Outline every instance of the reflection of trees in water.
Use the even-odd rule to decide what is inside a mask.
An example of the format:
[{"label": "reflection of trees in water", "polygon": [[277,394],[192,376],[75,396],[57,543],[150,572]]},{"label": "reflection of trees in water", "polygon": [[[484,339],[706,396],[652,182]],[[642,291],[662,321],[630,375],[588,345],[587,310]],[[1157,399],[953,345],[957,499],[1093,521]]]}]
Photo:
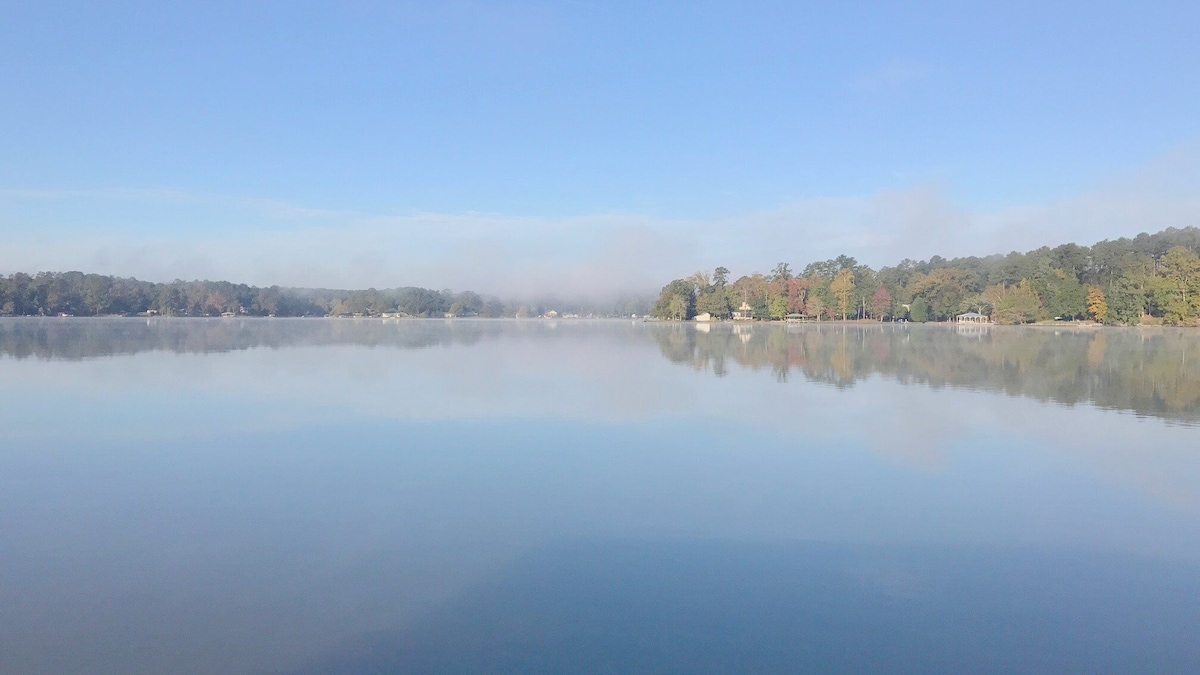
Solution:
[{"label": "reflection of trees in water", "polygon": [[[258,319],[99,319],[16,318],[0,320],[0,356],[71,360],[155,351],[182,353],[228,352],[257,348],[278,349],[292,347],[338,345],[409,349],[449,345],[468,345],[500,337],[551,339],[576,333],[585,323],[559,323],[540,321],[470,320],[443,320]],[[607,331],[630,331],[629,323],[613,322],[605,325]]]},{"label": "reflection of trees in water", "polygon": [[723,377],[732,366],[769,371],[782,383],[799,372],[805,380],[845,389],[876,372],[906,384],[979,389],[1070,405],[1081,402],[1179,421],[1200,421],[1200,334],[1182,329],[1059,330],[999,327],[969,331],[941,326],[900,326],[717,324],[698,329],[691,324],[622,322],[473,320],[198,319],[16,319],[0,319],[0,357],[78,360],[156,350],[183,353],[222,352],[261,348],[343,345],[403,349],[474,344],[495,339],[547,341],[565,339],[585,349],[592,341],[641,343],[648,331],[668,360]]},{"label": "reflection of trees in water", "polygon": [[921,384],[937,388],[946,386],[995,391],[1068,405],[1082,402],[1180,421],[1200,421],[1200,335],[1177,329],[1059,330],[997,327],[972,331],[943,327],[893,326],[714,326],[704,333],[685,325],[656,325],[651,329],[666,359],[724,376],[730,362],[755,370],[770,369],[781,382],[798,370],[807,380],[846,388],[876,372],[906,384]]}]

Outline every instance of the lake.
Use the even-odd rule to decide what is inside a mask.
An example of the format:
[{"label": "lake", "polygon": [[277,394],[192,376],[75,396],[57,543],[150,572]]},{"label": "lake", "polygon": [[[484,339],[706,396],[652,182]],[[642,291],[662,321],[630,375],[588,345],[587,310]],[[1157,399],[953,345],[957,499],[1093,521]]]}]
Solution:
[{"label": "lake", "polygon": [[218,319],[0,319],[0,673],[261,673],[303,675],[350,673],[1200,672],[1200,331],[1181,329],[962,328],[926,325],[686,325],[621,321]]}]

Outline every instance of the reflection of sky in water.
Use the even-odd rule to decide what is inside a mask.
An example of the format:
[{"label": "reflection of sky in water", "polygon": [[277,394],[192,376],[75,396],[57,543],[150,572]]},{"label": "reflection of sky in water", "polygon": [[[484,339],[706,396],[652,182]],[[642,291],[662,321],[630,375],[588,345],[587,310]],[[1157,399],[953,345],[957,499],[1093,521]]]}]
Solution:
[{"label": "reflection of sky in water", "polygon": [[879,668],[884,663],[925,671],[976,664],[1017,670],[1155,664],[1150,670],[1193,670],[1200,656],[1190,638],[1200,626],[1200,468],[1195,428],[1079,404],[1073,407],[958,388],[933,389],[875,375],[844,389],[732,366],[724,377],[671,364],[645,332],[578,327],[564,337],[543,330],[410,350],[345,344],[182,354],[158,350],[76,361],[0,358],[0,557],[0,670],[7,672],[358,672],[364,670],[665,670],[684,662],[692,670]]}]

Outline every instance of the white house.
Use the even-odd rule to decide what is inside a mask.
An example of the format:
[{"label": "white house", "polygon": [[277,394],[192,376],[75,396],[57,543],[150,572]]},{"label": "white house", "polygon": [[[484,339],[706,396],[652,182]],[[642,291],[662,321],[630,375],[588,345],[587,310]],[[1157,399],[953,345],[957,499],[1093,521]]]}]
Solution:
[{"label": "white house", "polygon": [[956,322],[961,324],[966,323],[974,324],[989,323],[990,321],[988,317],[973,311],[970,311],[956,316]]}]

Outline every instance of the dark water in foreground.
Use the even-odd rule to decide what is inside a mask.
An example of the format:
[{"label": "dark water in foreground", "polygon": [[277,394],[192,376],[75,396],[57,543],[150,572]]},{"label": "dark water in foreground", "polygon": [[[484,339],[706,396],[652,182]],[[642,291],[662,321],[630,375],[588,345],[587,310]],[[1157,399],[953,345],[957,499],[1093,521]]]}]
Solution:
[{"label": "dark water in foreground", "polygon": [[620,322],[0,319],[0,673],[771,672],[1200,672],[1200,333],[1175,330],[958,329],[920,326],[682,326]]}]

